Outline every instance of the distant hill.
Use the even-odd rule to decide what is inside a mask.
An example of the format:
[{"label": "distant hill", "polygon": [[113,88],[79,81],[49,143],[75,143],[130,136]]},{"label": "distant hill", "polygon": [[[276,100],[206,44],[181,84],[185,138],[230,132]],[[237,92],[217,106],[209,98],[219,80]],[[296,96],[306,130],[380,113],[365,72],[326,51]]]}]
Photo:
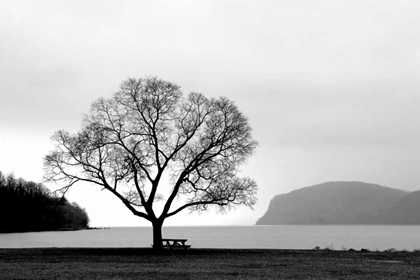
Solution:
[{"label": "distant hill", "polygon": [[259,225],[302,224],[420,224],[420,191],[410,192],[394,189],[377,185],[360,182],[329,182],[308,187],[293,191],[289,193],[275,196],[271,201],[267,211],[255,224]]}]

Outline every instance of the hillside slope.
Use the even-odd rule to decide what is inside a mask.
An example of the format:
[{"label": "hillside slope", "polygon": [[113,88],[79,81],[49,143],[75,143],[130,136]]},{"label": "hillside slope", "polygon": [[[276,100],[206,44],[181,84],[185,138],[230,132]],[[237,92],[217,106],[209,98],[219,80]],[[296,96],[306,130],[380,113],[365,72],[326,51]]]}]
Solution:
[{"label": "hillside slope", "polygon": [[292,224],[420,224],[420,191],[411,193],[404,191],[367,183],[359,182],[329,182],[321,184],[307,187],[293,191],[289,193],[275,196],[271,201],[267,211],[255,224],[259,225]]}]

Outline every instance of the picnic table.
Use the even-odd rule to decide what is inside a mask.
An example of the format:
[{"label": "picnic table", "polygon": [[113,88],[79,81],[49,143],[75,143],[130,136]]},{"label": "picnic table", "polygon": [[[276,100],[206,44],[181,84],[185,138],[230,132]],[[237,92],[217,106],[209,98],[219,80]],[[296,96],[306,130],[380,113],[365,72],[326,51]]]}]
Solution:
[{"label": "picnic table", "polygon": [[177,248],[182,248],[187,249],[191,247],[191,245],[186,245],[187,239],[162,239],[163,246],[164,248],[168,248],[172,249],[176,247]]}]

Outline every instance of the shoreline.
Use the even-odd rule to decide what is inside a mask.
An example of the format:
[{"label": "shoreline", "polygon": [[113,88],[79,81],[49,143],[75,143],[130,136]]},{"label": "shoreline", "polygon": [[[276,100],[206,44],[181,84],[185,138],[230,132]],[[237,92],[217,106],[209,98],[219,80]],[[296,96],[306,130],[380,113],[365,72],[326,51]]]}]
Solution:
[{"label": "shoreline", "polygon": [[0,249],[0,271],[2,271],[2,279],[142,279],[273,279],[298,279],[417,279],[420,274],[420,252],[397,251],[379,252],[342,251],[330,250],[297,250],[275,249],[214,249],[198,248],[166,250],[157,252],[150,248],[17,248],[15,249]]},{"label": "shoreline", "polygon": [[26,233],[45,232],[51,232],[70,231],[91,230],[101,230],[110,229],[110,227],[89,227],[87,228],[65,228],[46,230],[30,230],[14,231],[0,230],[0,234],[5,234],[22,233]]}]

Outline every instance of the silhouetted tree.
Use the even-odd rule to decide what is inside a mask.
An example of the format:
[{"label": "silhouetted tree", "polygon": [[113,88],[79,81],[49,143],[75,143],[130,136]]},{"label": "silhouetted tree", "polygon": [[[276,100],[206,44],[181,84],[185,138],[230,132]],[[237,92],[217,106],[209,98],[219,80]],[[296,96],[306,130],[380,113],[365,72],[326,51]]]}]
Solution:
[{"label": "silhouetted tree", "polygon": [[237,177],[238,169],[254,151],[257,144],[251,137],[251,129],[246,118],[237,108],[234,103],[225,98],[209,99],[198,93],[191,93],[184,98],[179,87],[171,83],[153,77],[142,79],[131,78],[123,82],[118,92],[110,99],[100,99],[93,103],[89,114],[85,116],[81,131],[74,135],[62,130],[55,133],[52,139],[57,148],[45,157],[46,181],[65,182],[64,192],[75,183],[82,181],[94,183],[109,191],[121,200],[132,213],[151,222],[153,226],[153,243],[155,248],[160,249],[162,245],[162,236],[161,229],[165,219],[174,215],[187,208],[191,211],[204,211],[212,204],[222,211],[241,204],[251,207],[256,203],[257,184],[252,179]]}]

